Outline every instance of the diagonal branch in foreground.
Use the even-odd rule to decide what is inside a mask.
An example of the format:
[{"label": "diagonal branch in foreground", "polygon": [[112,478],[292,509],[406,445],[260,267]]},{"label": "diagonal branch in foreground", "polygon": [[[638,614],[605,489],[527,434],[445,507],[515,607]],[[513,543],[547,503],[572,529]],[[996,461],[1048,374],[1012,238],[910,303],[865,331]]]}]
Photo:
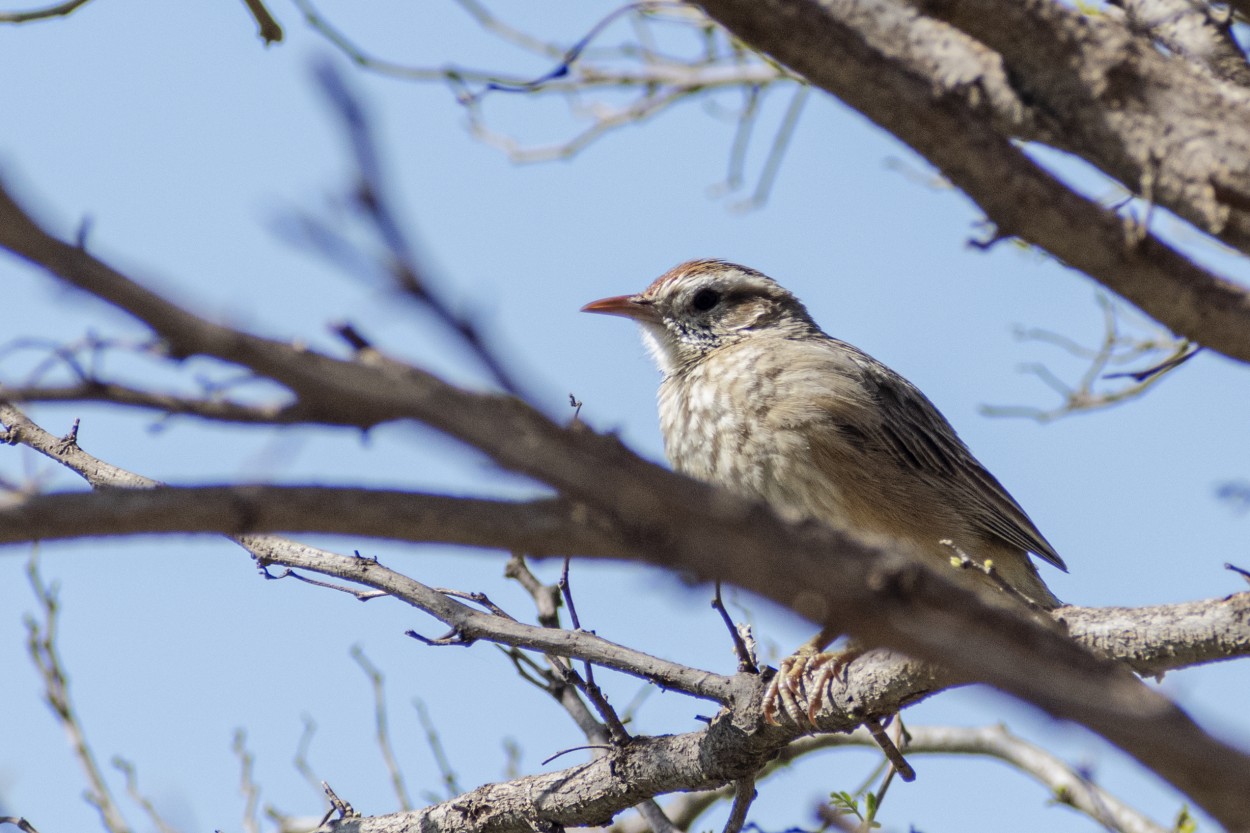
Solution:
[{"label": "diagonal branch in foreground", "polygon": [[[475,610],[369,559],[347,557],[271,536],[248,535],[236,539],[263,563],[298,568],[376,588],[442,619],[465,641],[480,638],[557,655],[585,659],[689,693],[718,700],[733,711],[722,719],[743,730],[727,748],[735,761],[746,755],[762,766],[799,733],[798,727],[772,727],[760,721],[761,680],[750,675],[728,678],[674,665],[605,641],[589,633],[537,628]],[[240,509],[239,501],[281,502],[288,494],[304,498],[302,489],[249,487],[232,497],[226,488],[174,489],[104,463],[71,442],[52,436],[11,406],[0,403],[0,418],[8,427],[7,439],[24,443],[78,472],[105,492],[29,497],[20,505],[0,511],[0,530],[11,536],[17,527],[33,538],[41,538],[35,519],[56,535],[58,516],[79,515],[99,525],[101,534],[145,531],[140,527],[116,526],[146,513],[117,512],[109,499],[124,485],[147,491],[122,493],[161,505],[166,493],[177,493],[180,505],[224,499],[227,519]],[[1143,609],[1143,617],[1130,609],[1062,609],[1075,639],[1090,640],[1103,651],[1155,672],[1163,670],[1156,658],[1221,658],[1211,650],[1239,644],[1241,654],[1250,649],[1250,593],[1221,601]],[[534,778],[511,782],[504,792],[489,786],[453,800],[451,808],[442,804],[400,817],[383,817],[376,822],[405,829],[513,830],[517,817],[537,818],[550,813],[570,824],[593,822],[599,812],[624,810],[636,793],[626,785],[600,784],[601,792],[588,798],[577,779],[569,781],[570,791],[556,790],[537,803],[527,799]],[[853,664],[845,680],[835,681],[817,721],[822,731],[845,731],[868,716],[893,712],[936,691],[948,683],[933,669],[898,656],[874,654]],[[457,811],[477,800],[500,802],[497,811],[468,820]],[[1183,633],[1210,634],[1214,622],[1235,624],[1216,641],[1177,639]],[[718,766],[704,767],[703,776],[707,788],[723,784]],[[1084,807],[1093,792],[1068,790],[1075,807]],[[315,490],[333,515],[335,490]],[[599,802],[605,792],[615,794],[620,804]],[[1129,645],[1117,644],[1111,635],[1129,636]],[[668,747],[654,747],[655,755],[671,755]],[[635,763],[643,767],[657,765],[645,757]],[[360,821],[363,830],[372,830],[373,819]],[[81,499],[99,497],[95,508]],[[1113,807],[1109,799],[1095,809]],[[352,533],[351,527],[332,530]]]},{"label": "diagonal branch in foreground", "polygon": [[[480,450],[503,467],[532,477],[611,520],[632,560],[686,571],[703,580],[721,579],[752,590],[817,622],[852,634],[865,644],[889,647],[948,668],[956,681],[985,681],[1058,717],[1081,722],[1180,789],[1230,830],[1250,831],[1250,756],[1206,733],[1172,702],[1150,690],[1119,664],[1093,655],[1057,631],[1015,609],[993,603],[914,557],[818,524],[786,522],[764,506],[668,472],[632,454],[615,438],[560,426],[529,405],[513,398],[464,391],[424,371],[375,355],[341,359],[212,323],[146,289],[80,248],[48,234],[4,192],[0,191],[0,246],[126,312],[165,339],[175,356],[204,355],[239,364],[290,389],[308,409],[366,426],[389,420],[420,421]],[[1063,221],[1069,234],[1073,218]]]},{"label": "diagonal branch in foreground", "polygon": [[[29,496],[0,507],[0,545],[72,538],[167,533],[218,533],[228,535],[263,532],[329,533],[420,543],[448,543],[503,550],[523,549],[536,555],[566,553],[605,558],[628,558],[630,554],[607,530],[594,524],[588,512],[556,499],[521,503],[356,488],[264,486],[164,487],[141,491],[122,490]],[[1250,591],[1216,599],[1133,608],[1087,608],[1068,606],[1055,612],[1073,639],[1146,675],[1250,655]],[[370,586],[407,601],[416,601],[399,576],[369,560],[327,553],[319,558],[267,549],[259,556],[263,562],[308,570]],[[530,642],[527,647],[622,668],[602,655],[582,656],[555,645]],[[469,638],[491,638],[485,629],[443,619]],[[0,423],[11,417],[11,406],[0,405]],[[70,453],[95,460],[75,446]],[[23,427],[17,435],[20,440],[31,429]],[[428,599],[418,606],[433,611]],[[547,628],[548,634],[573,633]],[[247,535],[250,544],[259,536]]]}]

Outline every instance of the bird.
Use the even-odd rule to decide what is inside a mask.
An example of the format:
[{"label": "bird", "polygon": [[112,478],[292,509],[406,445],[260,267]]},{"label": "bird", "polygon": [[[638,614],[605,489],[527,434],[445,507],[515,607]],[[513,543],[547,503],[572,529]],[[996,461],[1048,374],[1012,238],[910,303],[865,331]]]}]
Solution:
[{"label": "bird", "polygon": [[[581,307],[584,312],[622,316],[640,324],[643,341],[662,373],[657,405],[666,456],[676,471],[767,503],[785,518],[814,519],[870,539],[900,542],[937,567],[963,563],[957,579],[1013,596],[1030,607],[1048,611],[1062,605],[1042,579],[1029,554],[1066,572],[1065,562],[998,480],[977,460],[936,406],[913,383],[855,346],[824,333],[796,296],[760,271],[722,260],[701,258],[676,265],[637,294],[604,298]],[[794,716],[787,699],[800,691],[795,677],[832,659],[835,670],[846,657],[821,652],[840,634],[826,630],[804,645],[767,692]]]}]

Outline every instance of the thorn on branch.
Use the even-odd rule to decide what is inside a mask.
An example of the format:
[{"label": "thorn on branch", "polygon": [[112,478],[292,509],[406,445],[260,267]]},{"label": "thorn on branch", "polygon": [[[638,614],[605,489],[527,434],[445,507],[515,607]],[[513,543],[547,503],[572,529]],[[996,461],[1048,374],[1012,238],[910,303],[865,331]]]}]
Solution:
[{"label": "thorn on branch", "polygon": [[566,748],[541,761],[541,765],[546,765],[562,756],[576,751],[591,750],[602,750],[610,752],[618,748],[612,745],[598,744],[590,744]]},{"label": "thorn on branch", "polygon": [[434,591],[450,597],[462,599],[479,604],[492,614],[513,622],[518,621],[492,601],[485,593],[477,591],[461,591],[447,588],[433,587]]},{"label": "thorn on branch", "polygon": [[244,0],[257,26],[257,33],[267,47],[283,40],[284,34],[281,26],[261,0]]},{"label": "thorn on branch", "polygon": [[1106,374],[1102,377],[1106,379],[1129,378],[1141,383],[1171,370],[1187,362],[1203,349],[1200,345],[1194,345],[1190,342],[1184,342],[1178,354],[1154,366],[1141,371]]},{"label": "thorn on branch", "polygon": [[57,449],[57,453],[64,454],[78,447],[77,441],[80,424],[80,419],[76,418],[73,422],[70,431],[60,439]]},{"label": "thorn on branch", "polygon": [[80,223],[75,233],[75,246],[82,251],[86,251],[89,235],[93,228],[94,220],[89,216],[85,216]]},{"label": "thorn on branch", "polygon": [[967,245],[972,248],[982,251],[988,251],[1000,243],[1007,240],[1013,239],[1016,235],[1003,230],[996,225],[991,224],[987,222],[987,235],[984,239],[969,238]]},{"label": "thorn on branch", "polygon": [[[288,578],[292,578],[298,581],[320,587],[346,593],[353,596],[359,601],[365,602],[373,599],[390,595],[387,591],[370,589],[366,590],[315,579],[302,575],[289,568],[283,568],[281,572],[275,575],[270,573],[267,566],[259,563],[257,558],[259,573],[267,580],[278,580]],[[357,551],[356,556],[364,558]]]},{"label": "thorn on branch", "polygon": [[1239,567],[1231,563],[1225,563],[1224,568],[1240,575],[1250,584],[1250,570]]},{"label": "thorn on branch", "polygon": [[373,344],[366,338],[349,322],[341,322],[331,326],[332,331],[345,341],[355,352],[361,352],[374,349]]},{"label": "thorn on branch", "polygon": [[359,815],[350,804],[339,797],[326,782],[322,781],[321,786],[330,803],[330,808],[322,818],[317,829],[322,827],[337,813],[340,819],[358,818]]}]

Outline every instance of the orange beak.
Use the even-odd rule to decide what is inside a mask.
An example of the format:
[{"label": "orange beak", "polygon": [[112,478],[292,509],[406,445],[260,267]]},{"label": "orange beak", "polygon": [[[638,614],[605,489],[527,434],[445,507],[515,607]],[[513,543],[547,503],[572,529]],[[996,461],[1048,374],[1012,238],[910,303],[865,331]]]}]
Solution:
[{"label": "orange beak", "polygon": [[594,301],[582,307],[581,311],[586,312],[622,316],[638,321],[657,321],[658,317],[652,303],[637,295],[615,296]]}]

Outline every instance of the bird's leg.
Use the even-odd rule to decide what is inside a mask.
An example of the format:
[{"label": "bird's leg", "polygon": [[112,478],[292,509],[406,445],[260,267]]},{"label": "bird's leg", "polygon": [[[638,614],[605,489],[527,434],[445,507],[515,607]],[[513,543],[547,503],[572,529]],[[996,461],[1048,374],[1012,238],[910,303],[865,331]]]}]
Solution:
[{"label": "bird's leg", "polygon": [[[863,649],[851,646],[842,651],[829,653],[822,650],[841,634],[835,628],[825,628],[779,664],[779,670],[765,691],[763,702],[764,717],[770,723],[778,725],[777,714],[781,710],[799,726],[812,725],[823,702],[825,688],[852,661],[863,653]],[[812,681],[810,695],[805,682],[809,676]]]}]

